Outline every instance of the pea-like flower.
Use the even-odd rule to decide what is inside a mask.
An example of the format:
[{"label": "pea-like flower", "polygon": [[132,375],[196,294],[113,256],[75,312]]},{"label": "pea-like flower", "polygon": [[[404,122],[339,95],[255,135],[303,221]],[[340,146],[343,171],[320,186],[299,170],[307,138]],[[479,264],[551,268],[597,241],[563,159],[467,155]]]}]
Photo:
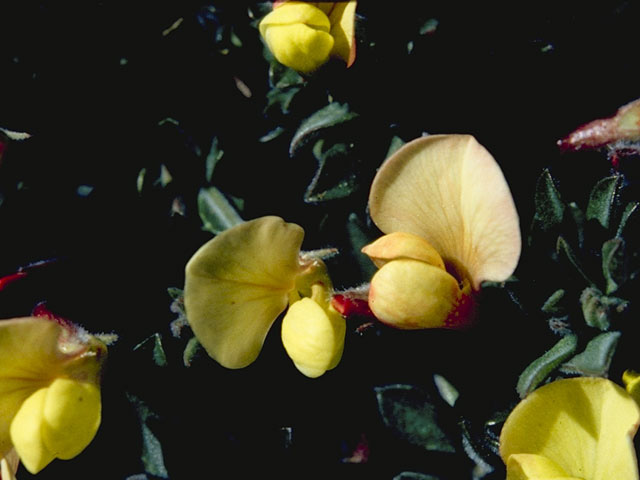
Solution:
[{"label": "pea-like flower", "polygon": [[39,472],[55,458],[70,459],[82,452],[95,436],[101,421],[100,372],[107,350],[103,343],[77,326],[62,320],[58,321],[41,317],[26,317],[0,321],[0,459],[10,458],[16,453],[27,470],[33,473]]},{"label": "pea-like flower", "polygon": [[274,322],[290,303],[290,308],[283,320],[282,337],[286,350],[299,370],[307,376],[316,377],[335,366],[339,362],[343,347],[345,331],[344,319],[328,304],[332,285],[323,261],[313,254],[300,252],[305,231],[300,226],[284,222],[280,217],[268,216],[242,223],[221,233],[205,244],[192,257],[186,265],[184,297],[187,319],[198,340],[213,359],[226,368],[243,368],[255,361]]},{"label": "pea-like flower", "polygon": [[386,160],[375,176],[369,195],[369,211],[374,222],[386,235],[362,249],[379,268],[371,280],[368,305],[379,320],[396,328],[415,329],[439,327],[459,328],[469,323],[474,314],[474,298],[483,281],[504,281],[514,272],[520,255],[521,243],[518,215],[507,183],[497,163],[487,150],[470,135],[431,135],[411,141]]},{"label": "pea-like flower", "polygon": [[350,66],[355,59],[355,43],[354,39],[356,0],[345,2],[304,2],[296,1],[276,2],[272,11],[261,20],[259,27],[260,32],[270,50],[279,62],[302,73],[308,73],[314,71],[328,60],[331,55],[340,58]]},{"label": "pea-like flower", "polygon": [[522,400],[509,415],[502,429],[500,440],[500,454],[507,467],[507,480],[545,479],[570,480],[638,480],[638,468],[633,439],[640,422],[640,408],[628,393],[609,379],[590,377],[579,377],[554,381],[537,389]]}]

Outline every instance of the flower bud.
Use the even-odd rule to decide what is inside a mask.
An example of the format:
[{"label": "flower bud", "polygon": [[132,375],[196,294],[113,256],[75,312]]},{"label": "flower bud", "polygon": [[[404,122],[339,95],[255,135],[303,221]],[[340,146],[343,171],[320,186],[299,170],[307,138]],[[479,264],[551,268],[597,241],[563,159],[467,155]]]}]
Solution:
[{"label": "flower bud", "polygon": [[259,25],[260,32],[271,51],[279,62],[298,71],[305,73],[313,71],[327,61],[334,44],[334,40],[330,33],[331,26],[329,18],[322,10],[310,4],[302,2],[285,2],[266,16]]},{"label": "flower bud", "polygon": [[457,309],[462,300],[462,294],[457,280],[443,269],[420,261],[407,259],[392,260],[383,266],[373,277],[371,281],[369,296],[369,306],[377,318],[382,322],[394,327],[402,329],[416,329],[440,327],[446,326],[447,320]]}]

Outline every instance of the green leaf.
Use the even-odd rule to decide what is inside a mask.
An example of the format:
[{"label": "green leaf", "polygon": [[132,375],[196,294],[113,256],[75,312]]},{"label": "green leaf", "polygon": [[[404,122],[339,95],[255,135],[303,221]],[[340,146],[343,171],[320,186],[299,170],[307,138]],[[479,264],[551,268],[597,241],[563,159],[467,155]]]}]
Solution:
[{"label": "green leaf", "polygon": [[393,154],[399,149],[406,143],[403,139],[397,136],[394,136],[391,140],[387,153],[385,157],[386,158],[390,157]]},{"label": "green leaf", "polygon": [[619,340],[621,332],[609,332],[600,334],[590,341],[583,352],[576,355],[569,361],[562,365],[561,371],[565,373],[578,374],[585,376],[607,376],[609,368]]},{"label": "green leaf", "polygon": [[348,218],[346,227],[352,249],[361,271],[363,278],[370,279],[377,270],[377,268],[367,256],[361,253],[361,248],[375,240],[366,230],[364,223],[360,219],[357,214],[351,213]]},{"label": "green leaf", "polygon": [[578,245],[581,249],[584,243],[584,228],[586,220],[584,212],[581,210],[575,202],[571,202],[568,204],[569,212],[576,226],[576,234]]},{"label": "green leaf", "polygon": [[548,298],[542,306],[541,309],[544,313],[556,314],[564,310],[564,306],[560,305],[566,293],[564,289],[558,289]]},{"label": "green leaf", "polygon": [[281,89],[292,86],[300,85],[304,84],[304,78],[299,73],[292,69],[283,65],[275,60],[270,65],[268,74],[270,86]]},{"label": "green leaf", "polygon": [[146,168],[142,168],[139,172],[137,177],[136,184],[138,194],[141,194],[144,186],[144,182],[146,174]]},{"label": "green leaf", "polygon": [[359,115],[350,111],[349,104],[342,104],[335,102],[329,104],[316,112],[302,122],[293,137],[290,144],[289,151],[290,156],[294,156],[297,149],[307,143],[318,131],[342,124],[355,118]]},{"label": "green leaf", "polygon": [[534,361],[523,371],[518,380],[516,389],[520,397],[523,398],[533,391],[552,371],[573,354],[577,346],[577,336],[573,334],[569,334],[561,339],[549,350],[540,357]]},{"label": "green leaf", "polygon": [[301,89],[300,87],[284,87],[282,88],[274,88],[268,92],[266,96],[267,100],[267,106],[265,107],[265,111],[275,105],[279,106],[280,110],[283,114],[289,113],[290,106],[295,96]]},{"label": "green leaf", "polygon": [[564,215],[565,206],[555,185],[552,177],[548,169],[545,169],[537,181],[535,195],[535,213],[534,218],[540,225],[543,231],[546,231],[561,223]]},{"label": "green leaf", "polygon": [[200,343],[195,336],[188,341],[183,354],[183,362],[186,367],[190,367],[198,354],[202,351],[202,347]]},{"label": "green leaf", "polygon": [[142,442],[142,446],[141,459],[146,473],[165,479],[170,477],[165,466],[164,461],[161,443],[151,429],[148,424],[150,420],[159,418],[143,401],[134,395],[127,392],[126,395],[128,399],[136,409],[141,424]]},{"label": "green leaf", "polygon": [[627,271],[625,259],[625,242],[621,237],[617,237],[603,243],[602,250],[602,268],[606,283],[606,295],[614,293],[627,279]]},{"label": "green leaf", "polygon": [[235,209],[218,189],[213,186],[208,188],[202,188],[199,192],[197,200],[199,214],[203,224],[203,229],[215,234],[220,233],[225,230],[243,222],[243,221]]},{"label": "green leaf", "polygon": [[557,254],[559,255],[563,254],[568,261],[585,280],[588,284],[593,285],[594,283],[586,274],[583,269],[581,264],[575,254],[573,250],[566,240],[560,235],[557,240],[556,249]]},{"label": "green leaf", "polygon": [[628,222],[633,215],[634,218],[639,210],[640,204],[639,202],[629,202],[626,206],[622,214],[621,218],[616,234],[619,238],[622,234]]},{"label": "green leaf", "polygon": [[334,145],[325,152],[322,151],[324,140],[318,140],[313,149],[314,155],[318,161],[318,167],[316,172],[304,195],[304,201],[307,203],[315,203],[343,198],[349,196],[359,188],[356,173],[351,170],[350,163],[345,161],[347,157],[349,149],[344,143],[339,143]]},{"label": "green leaf", "polygon": [[411,472],[407,471],[399,474],[394,477],[393,476],[393,480],[439,480],[439,477],[437,477],[417,472]]},{"label": "green leaf", "polygon": [[597,219],[604,228],[608,228],[613,209],[616,203],[616,199],[622,185],[622,178],[619,174],[613,176],[604,178],[597,182],[591,192],[586,212],[586,220]]},{"label": "green leaf", "polygon": [[628,301],[615,297],[604,296],[597,288],[589,287],[582,291],[580,298],[581,306],[585,322],[590,326],[605,331],[609,329],[612,315],[616,313],[621,313],[628,307]]},{"label": "green leaf", "polygon": [[168,364],[165,352],[162,343],[162,337],[160,333],[155,333],[144,340],[138,344],[132,349],[135,351],[141,349],[152,343],[153,347],[152,352],[154,362],[157,366],[164,367]]},{"label": "green leaf", "polygon": [[414,445],[420,446],[429,451],[454,452],[454,447],[438,424],[438,414],[428,395],[420,389],[409,385],[396,384],[375,388],[379,411],[386,426],[392,430],[396,435]]},{"label": "green leaf", "polygon": [[219,141],[217,136],[212,139],[210,150],[206,158],[206,170],[205,174],[207,182],[211,182],[213,175],[214,170],[217,164],[222,157],[224,152],[219,146]]},{"label": "green leaf", "polygon": [[167,292],[173,301],[174,300],[178,300],[183,298],[183,289],[182,289],[175,287],[169,287],[168,289],[167,287]]},{"label": "green leaf", "polygon": [[266,143],[278,137],[287,130],[284,127],[278,126],[277,127],[271,130],[261,137],[259,138],[259,142],[264,143]]}]

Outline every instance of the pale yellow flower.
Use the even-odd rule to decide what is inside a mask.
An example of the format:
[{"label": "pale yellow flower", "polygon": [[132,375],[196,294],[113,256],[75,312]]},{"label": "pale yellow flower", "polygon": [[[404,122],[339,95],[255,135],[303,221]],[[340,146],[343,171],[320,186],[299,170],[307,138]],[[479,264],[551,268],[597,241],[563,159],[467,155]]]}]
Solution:
[{"label": "pale yellow flower", "polygon": [[24,467],[32,473],[38,473],[55,458],[70,459],[79,454],[93,439],[99,427],[101,418],[100,377],[101,366],[107,351],[103,343],[80,328],[67,322],[38,317],[28,317],[0,321],[0,457],[5,458],[15,449]]},{"label": "pale yellow flower", "polygon": [[271,12],[260,21],[259,30],[269,48],[279,62],[300,72],[307,73],[314,71],[328,60],[331,55],[343,59],[349,67],[355,59],[355,18],[356,0],[345,2],[300,2],[296,1],[276,2]]},{"label": "pale yellow flower", "polygon": [[[344,340],[344,325],[339,335],[340,322],[345,321],[338,313],[336,318],[328,308],[328,299],[318,293],[331,291],[331,282],[323,262],[319,258],[300,252],[304,231],[299,225],[284,222],[280,217],[268,216],[243,223],[221,233],[201,247],[189,261],[186,267],[184,296],[187,319],[197,338],[211,357],[226,368],[243,368],[256,361],[269,330],[280,314],[291,304],[290,311],[283,322],[283,340],[296,366],[308,376],[317,376],[337,364]],[[335,335],[327,334],[325,323],[336,330]],[[313,312],[309,318],[298,312]],[[327,363],[322,360],[325,354],[331,359]]]},{"label": "pale yellow flower", "polygon": [[500,454],[507,467],[507,480],[638,480],[638,470],[633,438],[640,422],[640,408],[626,391],[606,378],[580,377],[554,381],[536,390],[520,402],[511,413],[504,424],[500,438]]},{"label": "pale yellow flower", "polygon": [[518,217],[509,188],[499,166],[487,150],[470,135],[433,135],[414,140],[406,144],[384,163],[375,176],[369,195],[370,215],[374,222],[387,235],[362,249],[380,268],[371,281],[369,300],[371,311],[383,322],[399,328],[411,329],[441,327],[457,328],[469,322],[474,310],[474,296],[483,281],[504,281],[514,272],[521,250],[521,240]]}]

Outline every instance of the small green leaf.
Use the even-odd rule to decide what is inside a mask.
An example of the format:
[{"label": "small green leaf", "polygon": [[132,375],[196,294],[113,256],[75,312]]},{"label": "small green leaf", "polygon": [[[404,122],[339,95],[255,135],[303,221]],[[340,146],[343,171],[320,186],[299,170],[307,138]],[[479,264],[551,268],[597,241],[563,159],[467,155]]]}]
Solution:
[{"label": "small green leaf", "polygon": [[298,148],[305,144],[320,130],[342,124],[355,118],[359,115],[354,112],[351,112],[348,104],[342,104],[335,102],[329,104],[316,112],[302,122],[291,140],[289,151],[290,156],[294,156]]},{"label": "small green leaf", "polygon": [[361,253],[361,248],[375,240],[366,230],[364,223],[359,218],[357,214],[351,213],[348,218],[346,227],[352,249],[361,271],[363,278],[371,278],[377,270],[377,268],[367,256]]},{"label": "small green leaf", "polygon": [[407,471],[399,474],[394,477],[393,476],[393,480],[439,480],[439,477],[437,477],[417,472],[411,472]]},{"label": "small green leaf", "polygon": [[396,435],[412,444],[422,447],[429,451],[454,452],[454,447],[438,424],[438,414],[428,395],[418,388],[408,385],[397,384],[375,388],[379,411],[386,426],[392,430]]},{"label": "small green leaf", "polygon": [[518,380],[516,389],[520,397],[523,398],[533,391],[552,371],[573,354],[577,346],[577,336],[573,334],[569,334],[561,339],[549,350],[540,357],[534,361],[523,371]]},{"label": "small green leaf", "polygon": [[153,348],[152,352],[154,361],[157,366],[164,367],[168,364],[165,352],[162,343],[162,337],[160,333],[155,333],[136,345],[133,349],[135,351],[145,347],[151,342],[153,342]]},{"label": "small green leaf", "polygon": [[613,176],[604,178],[597,182],[591,192],[586,212],[586,216],[587,220],[596,219],[604,228],[608,228],[613,209],[616,203],[617,197],[622,185],[622,178],[619,174]]},{"label": "small green leaf", "polygon": [[387,153],[385,157],[386,158],[390,157],[393,154],[399,149],[406,143],[403,139],[397,136],[394,136],[391,140]]},{"label": "small green leaf", "polygon": [[173,301],[174,300],[178,300],[183,298],[183,289],[182,289],[175,287],[169,287],[168,289],[167,287],[167,292]]},{"label": "small green leaf", "polygon": [[213,186],[208,188],[202,188],[199,192],[197,201],[199,214],[203,224],[203,229],[216,234],[243,222],[242,219],[235,209],[218,189]]},{"label": "small green leaf", "polygon": [[621,236],[627,224],[631,217],[636,217],[639,210],[640,204],[639,202],[629,202],[626,206],[622,214],[620,222],[618,228],[616,232],[616,236],[620,237]]},{"label": "small green leaf", "polygon": [[224,154],[224,152],[219,146],[219,141],[217,136],[212,139],[210,150],[206,158],[206,169],[205,174],[207,182],[211,182],[213,175],[214,170],[217,164]]},{"label": "small green leaf", "polygon": [[280,110],[283,114],[289,113],[290,106],[295,96],[301,89],[300,87],[284,87],[282,88],[274,88],[267,93],[267,106],[265,107],[265,111],[275,105],[279,106]]},{"label": "small green leaf", "polygon": [[574,374],[578,374],[586,376],[602,376],[606,377],[621,334],[622,333],[617,331],[599,334],[588,343],[584,351],[576,355],[569,361],[563,364],[560,370],[565,373]]},{"label": "small green leaf", "polygon": [[344,161],[348,154],[349,148],[343,143],[339,143],[334,145],[326,151],[322,152],[323,140],[318,140],[313,147],[313,151],[314,155],[318,161],[318,168],[304,195],[304,201],[307,203],[314,203],[342,198],[349,196],[359,188],[356,174],[351,170],[350,163]]},{"label": "small green leaf", "polygon": [[138,194],[141,194],[144,186],[144,182],[146,174],[146,168],[142,168],[139,172],[137,177],[136,184]]},{"label": "small green leaf", "polygon": [[616,313],[621,313],[629,306],[627,301],[616,297],[608,296],[604,296],[597,288],[589,287],[584,290],[581,294],[580,299],[583,315],[587,324],[592,327],[605,331],[609,329],[612,315]]},{"label": "small green leaf", "polygon": [[581,249],[584,243],[584,228],[586,220],[584,212],[581,210],[575,202],[571,202],[568,204],[569,212],[576,226],[576,234],[578,245]]},{"label": "small green leaf", "polygon": [[266,143],[278,137],[287,130],[284,127],[278,126],[277,127],[271,130],[261,137],[259,138],[259,142],[264,143]]},{"label": "small green leaf", "polygon": [[564,297],[566,293],[564,289],[559,289],[552,293],[542,306],[541,309],[544,313],[556,314],[564,310],[564,307],[560,304]]},{"label": "small green leaf", "polygon": [[540,225],[543,231],[546,231],[561,223],[564,215],[565,206],[556,187],[552,177],[548,169],[545,169],[537,181],[535,195],[535,213],[534,218]]},{"label": "small green leaf", "polygon": [[186,367],[190,367],[198,354],[202,351],[202,346],[194,335],[188,342],[183,353],[183,362]]},{"label": "small green leaf", "polygon": [[438,20],[434,18],[431,18],[426,21],[422,25],[419,30],[419,34],[422,35],[429,35],[435,33],[437,28],[439,24]]},{"label": "small green leaf", "polygon": [[142,446],[141,459],[146,473],[160,478],[167,479],[169,475],[165,465],[161,444],[159,440],[148,425],[150,421],[159,417],[140,399],[134,395],[127,392],[126,395],[131,404],[135,407],[141,424],[142,442]]},{"label": "small green leaf", "polygon": [[560,235],[557,240],[556,249],[557,254],[559,255],[563,254],[570,263],[576,270],[585,280],[588,284],[592,285],[594,284],[585,273],[582,266],[568,242]]},{"label": "small green leaf", "polygon": [[620,236],[604,242],[602,249],[602,268],[606,283],[606,295],[614,293],[627,279],[627,275],[625,257],[625,242]]},{"label": "small green leaf", "polygon": [[164,188],[170,183],[171,183],[173,179],[171,174],[168,169],[164,164],[161,164],[160,170],[160,174],[159,176],[154,183],[154,185],[158,185]]}]

